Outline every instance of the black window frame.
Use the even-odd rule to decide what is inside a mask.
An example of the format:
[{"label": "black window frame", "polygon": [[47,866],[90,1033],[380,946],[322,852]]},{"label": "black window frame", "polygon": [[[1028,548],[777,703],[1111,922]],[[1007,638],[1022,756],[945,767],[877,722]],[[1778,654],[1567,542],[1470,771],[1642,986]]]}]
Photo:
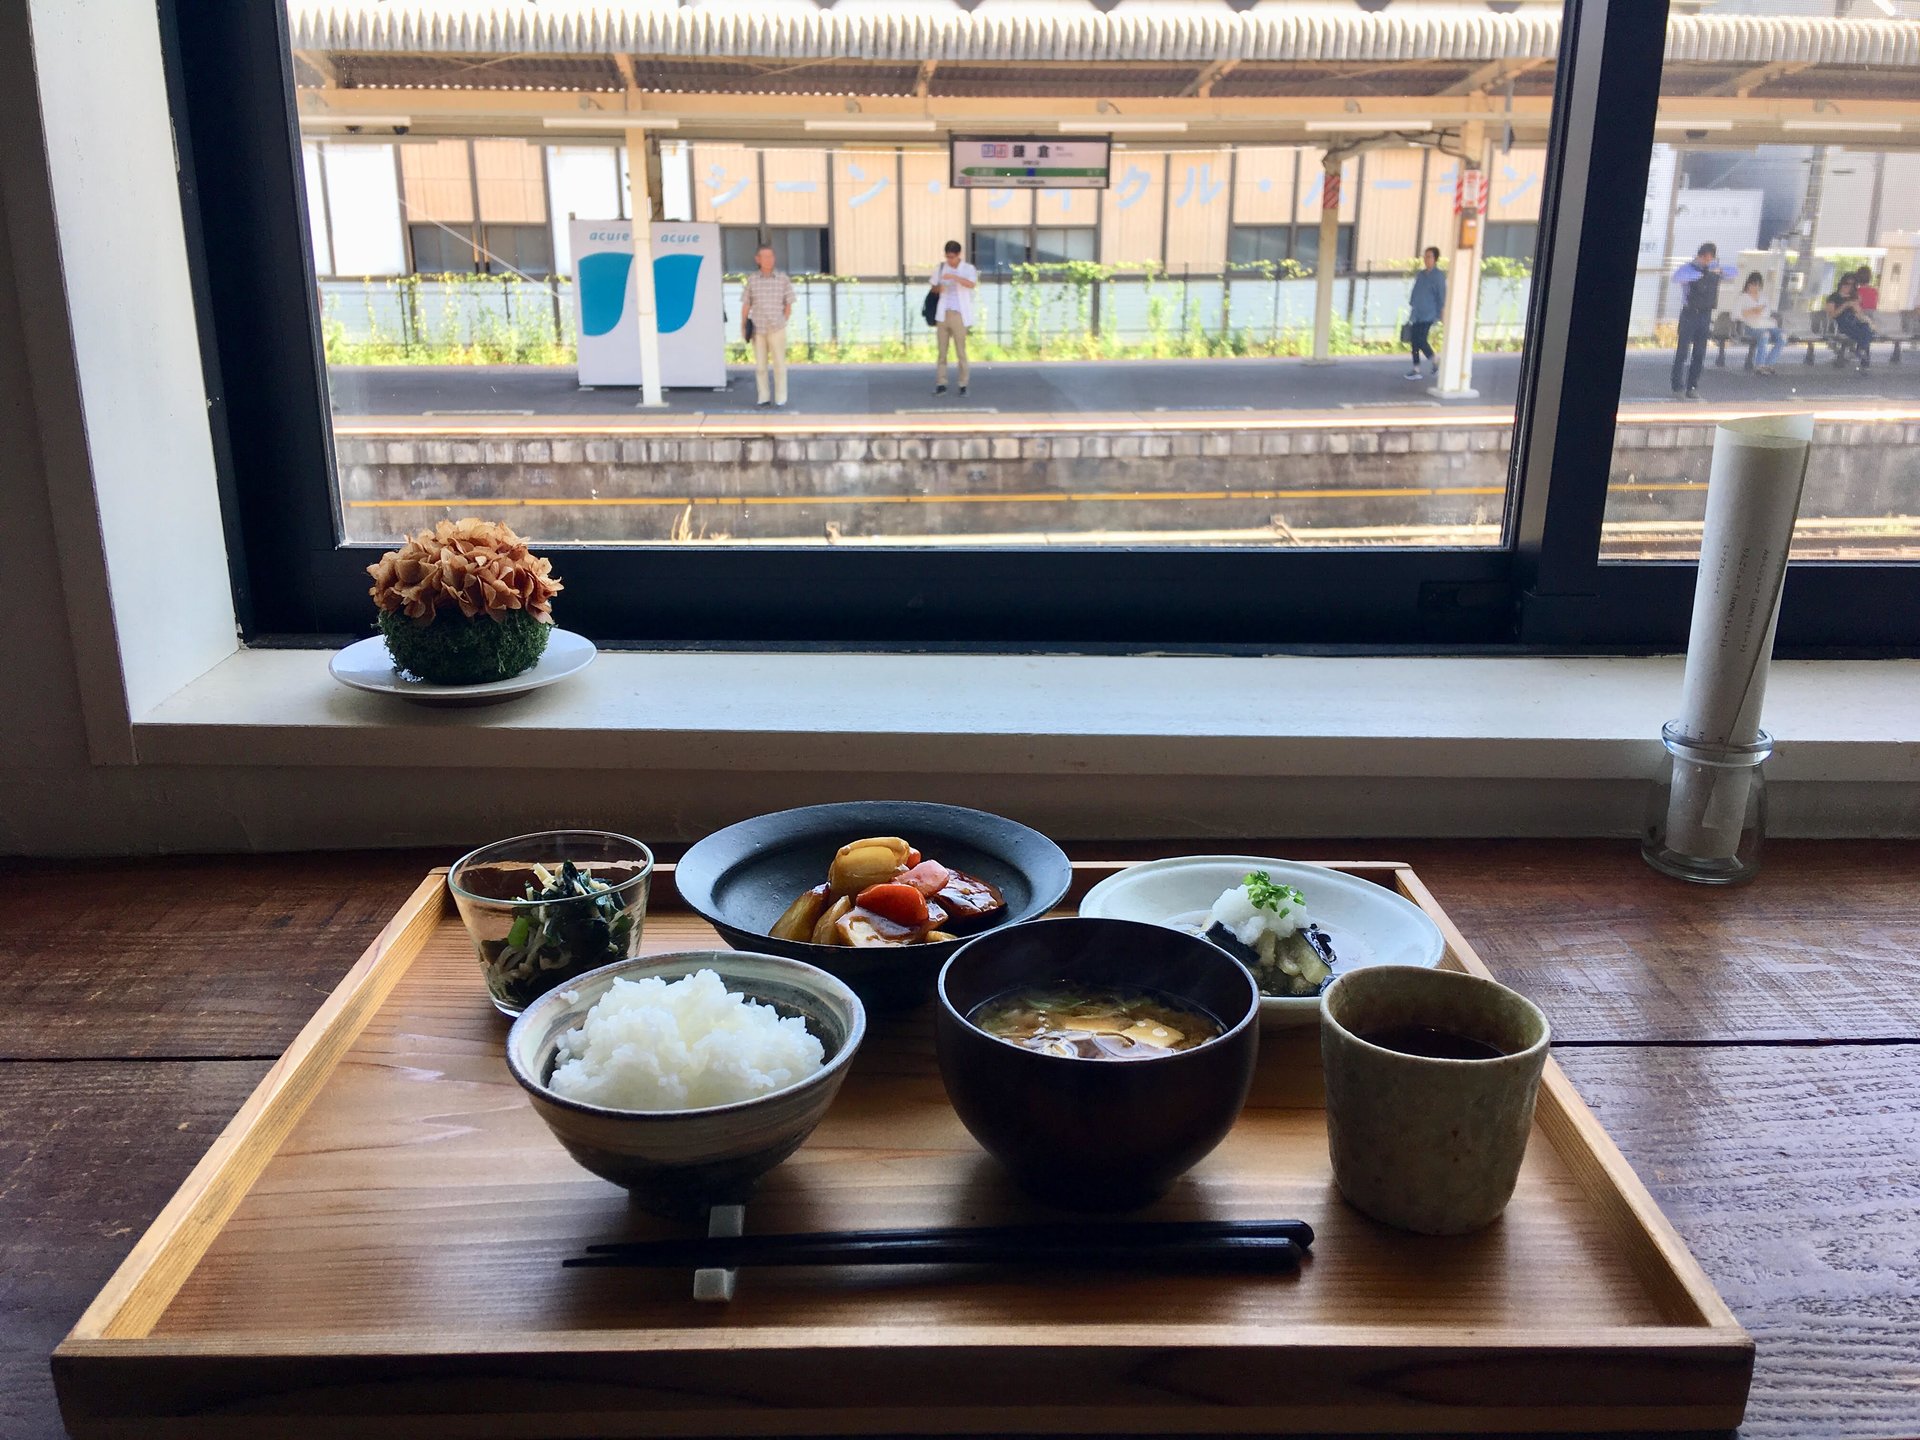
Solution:
[{"label": "black window frame", "polygon": [[[1670,649],[1684,644],[1696,567],[1691,561],[1604,562],[1598,558],[1641,212],[1615,199],[1645,185],[1661,78],[1667,7],[1658,0],[1566,0],[1551,130],[1507,500],[1506,547],[1379,551],[1213,549],[1180,545],[1107,547],[743,547],[542,545],[568,582],[566,622],[605,644],[727,646],[791,644],[967,649],[1576,651]],[[206,374],[242,632],[251,644],[329,644],[367,630],[366,567],[385,547],[339,544],[330,423],[284,7],[251,0],[159,0]],[[1783,654],[1920,653],[1920,564],[1797,561],[1789,570],[1778,640]]]}]

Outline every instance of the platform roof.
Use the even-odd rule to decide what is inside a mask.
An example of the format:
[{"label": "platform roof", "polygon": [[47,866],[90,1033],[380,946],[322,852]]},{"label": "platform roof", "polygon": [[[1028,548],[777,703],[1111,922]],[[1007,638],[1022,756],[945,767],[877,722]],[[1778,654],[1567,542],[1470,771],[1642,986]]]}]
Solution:
[{"label": "platform roof", "polygon": [[[1115,114],[1182,119],[1202,134],[1270,136],[1273,125],[1353,112],[1453,123],[1479,114],[1543,134],[1560,36],[1560,6],[1548,3],[1393,4],[1371,12],[1348,0],[1115,0],[837,0],[464,0],[290,0],[290,22],[307,112],[350,114],[407,103],[427,126],[486,113],[523,120],[608,106],[673,116],[703,134],[825,113],[846,98],[882,102],[873,115],[933,119],[943,128]],[[1897,146],[1907,120],[1920,144],[1920,25],[1910,20],[1675,14],[1669,22],[1662,116],[1710,122],[1714,140],[1858,141]],[[1833,121],[1859,120],[1857,134]]]}]

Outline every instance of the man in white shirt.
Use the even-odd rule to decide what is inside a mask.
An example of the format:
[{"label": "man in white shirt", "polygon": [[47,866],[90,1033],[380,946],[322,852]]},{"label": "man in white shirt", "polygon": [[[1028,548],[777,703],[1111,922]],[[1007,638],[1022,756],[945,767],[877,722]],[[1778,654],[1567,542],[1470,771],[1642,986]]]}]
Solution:
[{"label": "man in white shirt", "polygon": [[958,241],[948,241],[944,248],[944,261],[932,276],[931,284],[939,293],[935,317],[938,340],[938,362],[934,395],[946,394],[949,344],[957,351],[958,394],[967,394],[970,375],[966,344],[967,333],[974,320],[978,272],[976,267],[961,260],[962,247]]}]

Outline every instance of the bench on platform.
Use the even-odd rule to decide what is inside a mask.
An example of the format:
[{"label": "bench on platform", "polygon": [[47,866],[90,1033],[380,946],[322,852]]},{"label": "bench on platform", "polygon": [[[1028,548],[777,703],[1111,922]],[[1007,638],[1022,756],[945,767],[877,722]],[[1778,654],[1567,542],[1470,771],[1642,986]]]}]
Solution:
[{"label": "bench on platform", "polygon": [[[1822,309],[1806,313],[1800,325],[1784,326],[1783,348],[1805,346],[1804,364],[1813,365],[1816,348],[1823,345],[1831,352],[1834,364],[1842,364],[1853,358],[1856,346],[1835,328],[1832,320]],[[1903,345],[1920,339],[1920,312],[1875,312],[1876,331],[1873,343],[1891,345],[1890,364],[1900,364]],[[1709,339],[1717,348],[1716,368],[1725,368],[1727,346],[1732,342],[1743,341],[1748,345],[1744,369],[1754,369],[1760,334],[1723,312],[1715,316]]]}]

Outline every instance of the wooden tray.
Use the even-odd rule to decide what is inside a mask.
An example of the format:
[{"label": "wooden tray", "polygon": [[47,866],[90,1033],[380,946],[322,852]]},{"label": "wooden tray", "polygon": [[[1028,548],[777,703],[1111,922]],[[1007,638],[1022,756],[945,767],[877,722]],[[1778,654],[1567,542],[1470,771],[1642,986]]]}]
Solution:
[{"label": "wooden tray", "polygon": [[[1477,1236],[1433,1240],[1393,1232],[1344,1207],[1329,1178],[1315,1030],[1265,1036],[1253,1100],[1231,1137],[1150,1214],[1307,1218],[1320,1237],[1299,1277],[1026,1275],[983,1271],[745,1271],[730,1306],[695,1303],[686,1273],[561,1269],[560,1260],[592,1240],[672,1233],[567,1159],[510,1079],[473,954],[437,872],[430,874],[262,1082],[65,1340],[52,1360],[64,1416],[75,1437],[704,1435],[1730,1429],[1742,1419],[1753,1345],[1555,1063],[1547,1066],[1534,1137],[1513,1203],[1501,1221]],[[876,1022],[835,1106],[805,1148],[769,1176],[747,1214],[749,1231],[996,1222],[1034,1213],[960,1126],[943,1094],[925,1012]],[[1399,889],[1440,923],[1453,967],[1486,970],[1411,869],[1388,861],[1337,865]],[[645,936],[650,952],[712,946],[713,933],[682,909],[663,866]],[[1118,866],[1078,865],[1075,897]]]}]

